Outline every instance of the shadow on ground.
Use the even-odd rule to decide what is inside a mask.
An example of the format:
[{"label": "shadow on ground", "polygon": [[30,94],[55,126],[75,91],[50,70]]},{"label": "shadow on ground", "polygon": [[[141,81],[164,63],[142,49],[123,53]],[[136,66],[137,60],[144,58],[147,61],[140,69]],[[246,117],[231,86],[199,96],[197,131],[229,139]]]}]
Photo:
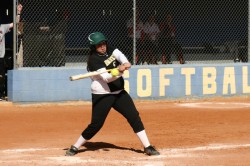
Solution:
[{"label": "shadow on ground", "polygon": [[[145,153],[141,150],[138,150],[133,148],[129,148],[118,146],[115,145],[110,143],[104,142],[88,142],[84,144],[83,147],[87,148],[85,149],[79,149],[78,153],[80,153],[88,151],[99,151],[97,150],[109,151],[109,149],[116,149],[123,150],[132,151],[138,153]],[[68,150],[68,148],[67,148],[63,150]]]}]

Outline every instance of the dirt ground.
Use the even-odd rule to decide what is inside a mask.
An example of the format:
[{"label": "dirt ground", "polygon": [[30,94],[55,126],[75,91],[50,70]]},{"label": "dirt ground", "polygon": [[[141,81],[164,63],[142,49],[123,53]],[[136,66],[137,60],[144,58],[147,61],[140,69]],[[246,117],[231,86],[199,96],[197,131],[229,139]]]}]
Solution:
[{"label": "dirt ground", "polygon": [[135,101],[151,143],[158,149],[161,155],[157,156],[148,156],[143,153],[143,148],[139,140],[124,118],[114,110],[111,111],[101,131],[91,140],[81,147],[80,153],[72,157],[64,156],[65,152],[70,145],[75,143],[80,134],[90,121],[91,115],[91,103],[82,101],[74,102],[50,103],[13,103],[4,101],[0,102],[0,166],[37,166],[44,165],[48,166],[81,165],[130,165],[156,166],[172,165],[250,165],[250,97],[234,97],[232,98],[219,98],[196,100],[166,101]]}]

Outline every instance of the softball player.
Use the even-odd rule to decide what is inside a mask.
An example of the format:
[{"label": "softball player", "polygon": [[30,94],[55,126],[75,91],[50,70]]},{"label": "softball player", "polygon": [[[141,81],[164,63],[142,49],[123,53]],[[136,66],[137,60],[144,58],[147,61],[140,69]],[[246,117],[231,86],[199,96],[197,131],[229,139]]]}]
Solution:
[{"label": "softball player", "polygon": [[150,143],[147,136],[142,122],[138,112],[131,97],[124,89],[124,80],[122,76],[123,72],[131,67],[131,65],[125,56],[120,50],[112,48],[108,45],[106,37],[102,33],[98,32],[94,32],[89,35],[88,38],[90,45],[90,52],[87,64],[88,71],[99,71],[107,69],[118,68],[119,72],[119,76],[113,76],[108,72],[95,76],[91,77],[92,82],[91,86],[92,96],[92,116],[91,123],[87,127],[81,134],[76,143],[69,148],[66,152],[66,156],[72,156],[78,153],[78,149],[85,143],[89,140],[101,129],[110,110],[113,108],[124,116],[127,120],[134,131],[137,135],[144,147],[144,152],[148,155],[158,155],[160,154]]}]

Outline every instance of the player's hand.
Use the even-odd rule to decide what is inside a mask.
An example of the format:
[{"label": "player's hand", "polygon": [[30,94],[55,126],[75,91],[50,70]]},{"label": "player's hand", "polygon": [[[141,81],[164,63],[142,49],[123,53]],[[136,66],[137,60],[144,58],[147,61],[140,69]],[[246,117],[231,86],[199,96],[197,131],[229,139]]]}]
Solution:
[{"label": "player's hand", "polygon": [[131,64],[129,63],[125,63],[123,64],[118,66],[119,73],[120,72],[124,72],[124,71],[129,69],[131,66]]},{"label": "player's hand", "polygon": [[129,70],[127,69],[131,68],[131,64],[129,63],[124,63],[123,65],[125,66],[125,70]]}]

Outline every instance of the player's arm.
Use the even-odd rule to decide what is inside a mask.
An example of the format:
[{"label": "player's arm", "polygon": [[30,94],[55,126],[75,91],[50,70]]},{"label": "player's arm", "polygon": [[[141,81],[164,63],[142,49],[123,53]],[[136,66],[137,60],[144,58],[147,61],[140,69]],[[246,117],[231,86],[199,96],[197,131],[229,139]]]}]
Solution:
[{"label": "player's arm", "polygon": [[[16,22],[19,23],[20,21],[20,16],[23,6],[20,4],[19,3],[17,7],[17,11]],[[10,29],[14,27],[14,24],[12,23],[10,23],[9,28]]]},{"label": "player's arm", "polygon": [[119,49],[115,49],[113,53],[113,54],[117,60],[122,64],[118,66],[118,68],[120,72],[124,72],[124,71],[129,69],[130,67],[131,69],[131,65],[130,63],[126,57]]},{"label": "player's arm", "polygon": [[89,65],[89,71],[91,72],[96,71],[101,72],[101,74],[94,76],[91,77],[92,80],[103,80],[103,81],[108,83],[113,81],[117,79],[121,76],[122,76],[122,73],[119,73],[119,75],[115,77],[112,76],[110,72],[106,71],[107,70],[105,65],[104,65],[102,60],[95,58],[95,56],[90,56],[89,62],[88,67]]}]

